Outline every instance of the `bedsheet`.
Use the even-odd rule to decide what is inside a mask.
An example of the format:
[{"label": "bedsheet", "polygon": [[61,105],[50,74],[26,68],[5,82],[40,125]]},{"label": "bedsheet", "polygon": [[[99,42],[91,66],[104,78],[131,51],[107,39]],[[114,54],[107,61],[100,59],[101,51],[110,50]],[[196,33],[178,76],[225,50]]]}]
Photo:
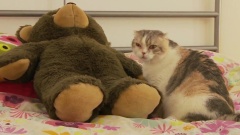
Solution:
[{"label": "bedsheet", "polygon": [[[7,134],[20,135],[77,135],[153,135],[157,134],[184,135],[189,135],[187,134],[196,135],[210,134],[215,135],[227,135],[225,134],[238,135],[240,132],[240,122],[226,121],[218,120],[200,121],[188,123],[174,119],[173,117],[163,119],[159,118],[150,119],[134,118],[126,118],[119,116],[109,115],[99,116],[90,123],[74,122],[66,122],[55,120],[49,118],[43,105],[39,100],[35,98],[31,98],[13,94],[2,92],[0,92],[0,134],[3,135]],[[236,112],[240,112],[240,88],[239,91],[230,92],[232,98],[234,102]]]},{"label": "bedsheet", "polygon": [[[109,115],[101,115],[99,116],[89,123],[75,122],[66,122],[55,120],[49,118],[43,105],[32,92],[32,84],[16,85],[2,84],[0,87],[0,135],[66,135],[154,135],[158,134],[169,135],[226,135],[228,134],[233,135],[240,135],[240,122],[216,120],[202,121],[198,121],[189,123],[177,120],[175,118],[171,117],[163,119],[159,118],[150,119],[134,118],[127,118],[119,116]],[[207,55],[215,61],[222,73],[224,79],[234,103],[235,111],[240,114],[240,63],[227,58],[219,53],[204,50],[203,53]],[[14,36],[9,36],[5,34],[0,34],[0,42],[10,44],[18,44],[17,39],[13,40]],[[141,64],[141,62],[131,53],[125,53],[126,57],[130,58]]]},{"label": "bedsheet", "polygon": [[[73,122],[66,122],[50,119],[47,114],[44,106],[38,99],[10,93],[3,90],[0,94],[0,135],[10,134],[13,135],[80,135],[153,135],[157,134],[172,135],[224,135],[228,134],[233,135],[240,135],[240,122],[216,120],[200,121],[188,123],[174,119],[173,117],[163,119],[159,118],[150,119],[132,118],[123,118],[125,117],[111,115],[99,116],[89,123]],[[228,87],[231,97],[234,102],[235,111],[240,113],[240,64],[224,57],[217,53],[207,51],[202,52],[210,56],[218,65],[222,72],[225,82]],[[137,61],[133,54],[131,53],[125,55]],[[0,88],[0,89],[4,89],[5,87]],[[142,63],[138,61],[140,65]]]}]

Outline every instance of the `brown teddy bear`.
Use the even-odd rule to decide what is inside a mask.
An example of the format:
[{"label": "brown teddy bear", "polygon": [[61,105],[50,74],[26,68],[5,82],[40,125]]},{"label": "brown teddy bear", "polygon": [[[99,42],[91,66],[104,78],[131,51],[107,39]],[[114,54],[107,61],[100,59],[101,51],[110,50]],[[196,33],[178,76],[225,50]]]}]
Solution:
[{"label": "brown teddy bear", "polygon": [[57,10],[51,11],[41,17],[34,26],[27,25],[20,27],[16,34],[17,36],[24,44],[9,51],[0,56],[0,76],[3,76],[6,80],[14,82],[27,82],[33,79],[34,88],[38,96],[45,106],[51,118],[58,119],[65,121],[77,121],[81,122],[90,121],[99,114],[106,115],[112,114],[127,117],[132,117],[147,118],[156,111],[160,103],[160,95],[156,88],[149,85],[142,80],[136,79],[142,75],[141,68],[136,62],[126,57],[121,53],[111,48],[102,28],[97,22],[73,3],[70,3]]}]

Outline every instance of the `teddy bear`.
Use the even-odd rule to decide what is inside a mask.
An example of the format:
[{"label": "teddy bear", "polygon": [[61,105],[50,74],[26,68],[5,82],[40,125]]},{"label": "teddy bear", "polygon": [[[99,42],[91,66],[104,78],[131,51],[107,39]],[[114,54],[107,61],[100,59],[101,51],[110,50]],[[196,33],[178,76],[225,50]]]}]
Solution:
[{"label": "teddy bear", "polygon": [[45,106],[50,118],[64,121],[75,122],[87,122],[99,115],[115,115],[132,118],[148,118],[156,111],[159,106],[161,97],[157,89],[153,86],[149,85],[146,81],[139,79],[142,75],[142,71],[141,66],[134,61],[128,58],[122,53],[112,48],[102,28],[94,19],[75,4],[69,3],[60,8],[49,12],[40,17],[38,21],[33,26],[29,25],[22,26],[17,30],[16,35],[23,44],[5,53],[0,56],[0,76],[3,76],[5,80],[15,83],[24,83],[32,80],[35,91],[38,97]]}]

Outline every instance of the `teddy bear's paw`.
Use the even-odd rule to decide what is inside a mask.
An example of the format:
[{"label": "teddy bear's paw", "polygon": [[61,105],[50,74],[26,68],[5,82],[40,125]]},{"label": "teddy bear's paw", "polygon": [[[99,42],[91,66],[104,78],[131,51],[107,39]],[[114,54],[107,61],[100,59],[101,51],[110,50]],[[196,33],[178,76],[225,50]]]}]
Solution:
[{"label": "teddy bear's paw", "polygon": [[10,80],[14,80],[18,79],[22,76],[24,75],[24,74],[27,70],[30,64],[30,60],[28,59],[21,59],[17,61],[13,63],[12,63],[0,68],[0,78]]},{"label": "teddy bear's paw", "polygon": [[156,89],[145,84],[137,84],[130,86],[127,90],[123,91],[114,105],[112,110],[112,114],[126,117],[135,118],[147,118],[149,114],[151,114],[158,105],[160,102],[161,97],[160,96]]},{"label": "teddy bear's paw", "polygon": [[56,110],[56,114],[58,118],[64,121],[79,122],[84,122],[88,120],[92,115],[94,109],[96,108],[102,103],[103,99],[103,94],[100,89],[99,87],[93,85],[81,83],[77,84],[72,85],[68,88],[61,92],[55,100],[54,106]]}]

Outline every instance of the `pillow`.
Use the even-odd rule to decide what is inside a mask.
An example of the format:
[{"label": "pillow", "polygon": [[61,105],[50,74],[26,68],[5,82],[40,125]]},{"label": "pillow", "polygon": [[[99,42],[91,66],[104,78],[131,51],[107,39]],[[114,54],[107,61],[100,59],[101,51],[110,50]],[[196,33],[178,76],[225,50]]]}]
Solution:
[{"label": "pillow", "polygon": [[207,55],[217,64],[219,68],[222,72],[222,74],[225,80],[226,86],[230,87],[228,88],[230,89],[235,86],[240,86],[240,62],[236,62],[236,61],[225,56],[219,53],[214,52],[210,51],[203,51],[203,53]]},{"label": "pillow", "polygon": [[21,45],[21,42],[14,36],[2,33],[0,33],[0,54],[1,54],[10,50],[13,48],[18,46]]}]

